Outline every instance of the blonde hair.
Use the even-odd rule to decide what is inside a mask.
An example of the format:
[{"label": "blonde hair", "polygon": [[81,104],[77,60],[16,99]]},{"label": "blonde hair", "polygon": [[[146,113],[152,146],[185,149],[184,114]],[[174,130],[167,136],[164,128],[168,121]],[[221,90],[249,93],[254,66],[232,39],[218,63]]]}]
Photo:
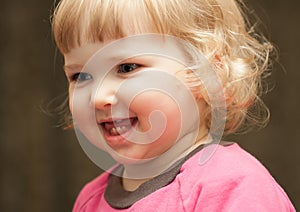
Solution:
[{"label": "blonde hair", "polygon": [[[246,123],[244,130],[249,129],[248,122],[254,125],[265,124],[269,117],[269,113],[259,97],[262,90],[262,77],[269,66],[269,55],[272,50],[272,45],[263,37],[256,33],[247,18],[244,11],[246,7],[241,0],[133,0],[62,0],[54,11],[52,22],[54,37],[58,47],[63,54],[68,53],[74,46],[79,46],[84,42],[91,42],[122,38],[132,34],[155,33],[171,35],[182,39],[188,42],[198,49],[213,65],[223,84],[226,96],[227,112],[225,133],[231,133],[236,132]],[[209,127],[209,117],[207,123]]]}]

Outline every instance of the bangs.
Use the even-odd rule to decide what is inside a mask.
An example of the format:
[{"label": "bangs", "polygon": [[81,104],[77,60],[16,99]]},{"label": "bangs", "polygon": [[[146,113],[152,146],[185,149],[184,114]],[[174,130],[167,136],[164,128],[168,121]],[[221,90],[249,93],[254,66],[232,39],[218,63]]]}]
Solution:
[{"label": "bangs", "polygon": [[62,0],[54,12],[52,23],[54,37],[58,47],[62,53],[68,53],[72,48],[80,45],[85,42],[93,42],[117,39],[132,35],[146,33],[151,33],[168,34],[170,30],[168,22],[160,10],[166,8],[165,4],[154,1],[140,0],[86,0]]}]

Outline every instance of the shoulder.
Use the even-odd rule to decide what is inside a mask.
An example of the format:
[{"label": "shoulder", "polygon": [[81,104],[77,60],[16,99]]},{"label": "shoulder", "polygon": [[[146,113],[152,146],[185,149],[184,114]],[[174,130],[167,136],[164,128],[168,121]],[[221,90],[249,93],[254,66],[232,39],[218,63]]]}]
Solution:
[{"label": "shoulder", "polygon": [[218,186],[224,184],[228,187],[231,183],[235,184],[239,183],[243,179],[244,181],[247,177],[247,180],[257,178],[259,175],[259,178],[270,178],[270,175],[266,169],[262,166],[260,162],[251,155],[238,146],[237,144],[233,143],[233,144],[224,146],[222,145],[212,144],[207,146],[193,156],[184,163],[177,178],[181,181],[185,181],[182,183],[188,187],[190,186],[194,187],[195,184],[200,184],[205,187]]},{"label": "shoulder", "polygon": [[200,151],[184,163],[181,170],[182,173],[191,171],[196,174],[197,172],[201,177],[201,179],[206,179],[206,177],[211,180],[216,180],[220,178],[224,180],[230,178],[242,177],[261,176],[266,176],[270,177],[270,174],[264,166],[254,157],[250,154],[244,150],[236,143],[233,143],[229,145],[222,145],[212,144],[207,146]]},{"label": "shoulder", "polygon": [[185,199],[186,204],[193,208],[197,207],[204,208],[208,210],[215,210],[219,207],[231,206],[231,211],[235,211],[233,207],[235,206],[237,210],[246,209],[256,210],[287,211],[293,211],[292,206],[287,196],[283,190],[274,179],[265,167],[255,158],[236,144],[225,146],[212,144],[204,148],[192,157],[183,165],[180,173],[177,178],[181,186],[182,199]]},{"label": "shoulder", "polygon": [[91,181],[84,186],[77,197],[73,208],[73,211],[82,211],[82,207],[83,209],[87,204],[91,204],[94,200],[99,200],[103,194],[105,190],[107,183],[109,175],[109,172],[105,172],[103,173]]}]

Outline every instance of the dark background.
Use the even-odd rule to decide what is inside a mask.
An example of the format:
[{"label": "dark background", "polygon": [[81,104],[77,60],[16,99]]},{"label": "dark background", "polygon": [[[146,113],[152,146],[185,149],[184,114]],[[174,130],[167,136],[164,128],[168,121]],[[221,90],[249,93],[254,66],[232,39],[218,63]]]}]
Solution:
[{"label": "dark background", "polygon": [[[80,147],[72,130],[66,131],[55,127],[58,118],[46,116],[39,107],[46,108],[48,103],[54,98],[65,93],[67,86],[62,69],[63,59],[56,51],[51,32],[49,17],[54,4],[52,0],[29,0],[25,1],[12,0],[1,2],[0,12],[1,16],[0,23],[0,96],[1,100],[0,113],[1,120],[0,131],[0,211],[25,211],[36,212],[71,211],[73,203],[82,186],[102,171],[88,159]],[[288,194],[296,208],[300,208],[300,153],[300,114],[298,105],[300,104],[300,73],[299,69],[300,57],[300,6],[299,0],[277,0],[249,0],[263,21],[265,27],[263,29],[269,33],[272,41],[279,47],[280,63],[275,64],[272,76],[269,80],[273,88],[271,92],[264,98],[272,113],[270,124],[263,130],[234,138],[242,146],[258,158],[268,169]]]}]

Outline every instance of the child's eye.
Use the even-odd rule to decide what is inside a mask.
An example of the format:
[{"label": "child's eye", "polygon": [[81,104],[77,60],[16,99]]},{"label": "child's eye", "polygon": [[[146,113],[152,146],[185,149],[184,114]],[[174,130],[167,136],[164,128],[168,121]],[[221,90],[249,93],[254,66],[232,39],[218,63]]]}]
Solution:
[{"label": "child's eye", "polygon": [[92,75],[88,74],[89,73],[79,72],[81,73],[77,73],[71,76],[71,81],[80,82],[78,83],[83,82],[89,80],[93,79],[92,78]]},{"label": "child's eye", "polygon": [[141,66],[142,65],[131,63],[127,63],[119,65],[118,69],[118,73],[128,73],[133,71]]}]

